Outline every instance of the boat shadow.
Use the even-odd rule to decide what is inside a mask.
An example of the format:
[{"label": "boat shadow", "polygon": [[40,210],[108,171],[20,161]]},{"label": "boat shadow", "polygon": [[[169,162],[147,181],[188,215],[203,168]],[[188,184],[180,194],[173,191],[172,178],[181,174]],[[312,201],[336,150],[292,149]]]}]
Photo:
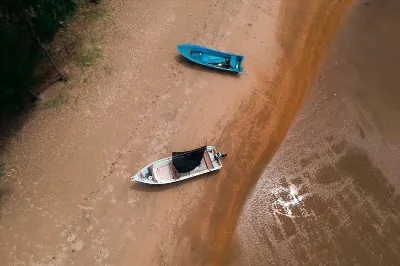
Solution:
[{"label": "boat shadow", "polygon": [[211,178],[217,178],[216,176],[218,175],[218,171],[214,171],[214,172],[209,173],[199,176],[191,178],[181,181],[173,183],[157,185],[147,184],[135,181],[130,187],[130,190],[132,190],[144,192],[161,192],[167,190],[173,189],[193,182],[201,182],[199,181],[208,182],[204,179]]},{"label": "boat shadow", "polygon": [[185,57],[181,55],[177,55],[174,57],[176,61],[184,66],[194,70],[204,72],[221,74],[222,75],[229,76],[235,78],[240,78],[240,73],[236,73],[224,70],[213,68],[201,65],[191,61],[185,58]]}]

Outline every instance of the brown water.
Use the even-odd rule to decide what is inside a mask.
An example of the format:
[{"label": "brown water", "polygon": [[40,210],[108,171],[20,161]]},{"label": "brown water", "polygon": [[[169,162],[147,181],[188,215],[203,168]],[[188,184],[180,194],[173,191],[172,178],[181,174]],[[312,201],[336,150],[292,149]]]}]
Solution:
[{"label": "brown water", "polygon": [[331,47],[327,57],[318,74],[318,80],[314,84],[311,96],[297,118],[279,151],[265,170],[246,204],[238,226],[234,265],[400,265],[400,189],[399,143],[400,117],[398,96],[400,80],[396,75],[398,67],[400,38],[393,33],[400,27],[398,12],[400,5],[395,1],[369,1],[355,3]]}]

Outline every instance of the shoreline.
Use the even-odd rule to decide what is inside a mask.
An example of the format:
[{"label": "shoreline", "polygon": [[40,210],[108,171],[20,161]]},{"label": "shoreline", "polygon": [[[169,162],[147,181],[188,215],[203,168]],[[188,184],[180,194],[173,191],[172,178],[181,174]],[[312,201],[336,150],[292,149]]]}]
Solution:
[{"label": "shoreline", "polygon": [[[272,90],[259,89],[243,104],[234,120],[226,127],[225,132],[231,132],[228,137],[223,137],[217,142],[224,146],[228,146],[228,153],[234,154],[225,164],[224,169],[217,181],[205,192],[204,201],[196,207],[187,222],[195,224],[204,217],[203,210],[212,210],[211,215],[196,228],[191,227],[185,236],[192,240],[194,246],[206,246],[207,248],[198,253],[198,257],[208,257],[212,265],[225,265],[231,259],[231,247],[237,221],[247,197],[267,164],[277,151],[301,105],[308,94],[309,86],[319,65],[319,61],[323,56],[351,2],[352,1],[332,1],[327,4],[310,1],[308,6],[304,6],[304,1],[299,1],[295,4],[283,1],[283,5],[279,13],[279,26],[277,33],[283,52],[266,83],[266,88],[272,87]],[[268,105],[275,107],[279,106],[280,112],[269,108]],[[197,256],[192,253],[188,256]]]}]

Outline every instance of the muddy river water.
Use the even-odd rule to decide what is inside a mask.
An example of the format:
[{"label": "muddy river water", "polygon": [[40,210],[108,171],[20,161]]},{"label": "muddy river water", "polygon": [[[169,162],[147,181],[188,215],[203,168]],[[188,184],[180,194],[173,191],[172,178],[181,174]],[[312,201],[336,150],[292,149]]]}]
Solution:
[{"label": "muddy river water", "polygon": [[398,1],[359,1],[352,6],[344,20],[319,69],[308,99],[295,120],[278,152],[265,170],[246,203],[236,231],[234,265],[398,265],[400,261],[400,163],[400,111],[398,66],[400,37],[394,33],[400,25],[398,13],[400,6]]}]

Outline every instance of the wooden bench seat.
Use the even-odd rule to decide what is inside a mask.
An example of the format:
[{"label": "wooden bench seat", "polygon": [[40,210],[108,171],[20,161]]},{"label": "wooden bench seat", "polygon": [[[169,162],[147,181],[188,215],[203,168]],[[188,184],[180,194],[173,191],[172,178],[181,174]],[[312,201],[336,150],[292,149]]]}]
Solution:
[{"label": "wooden bench seat", "polygon": [[153,165],[151,165],[150,168],[152,176],[152,180],[157,183],[158,183],[157,179],[156,178]]},{"label": "wooden bench seat", "polygon": [[212,165],[211,159],[207,150],[204,153],[203,157],[205,161],[207,169],[210,170],[214,168],[213,163]]},{"label": "wooden bench seat", "polygon": [[179,179],[179,175],[172,162],[168,164],[170,165],[169,166],[173,176],[173,179]]}]

